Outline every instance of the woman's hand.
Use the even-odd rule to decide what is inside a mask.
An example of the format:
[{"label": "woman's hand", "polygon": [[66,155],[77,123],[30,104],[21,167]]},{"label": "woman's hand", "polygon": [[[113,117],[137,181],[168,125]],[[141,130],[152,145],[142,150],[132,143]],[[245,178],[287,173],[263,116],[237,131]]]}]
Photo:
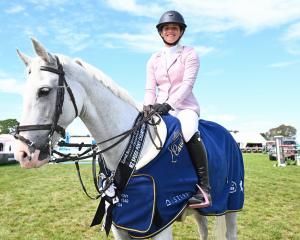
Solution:
[{"label": "woman's hand", "polygon": [[164,115],[168,114],[168,112],[173,108],[167,103],[162,103],[164,104],[157,103],[155,105],[154,103],[153,110],[155,111],[162,115]]},{"label": "woman's hand", "polygon": [[144,118],[147,118],[151,111],[152,113],[153,109],[153,105],[145,105],[144,104],[143,109]]}]

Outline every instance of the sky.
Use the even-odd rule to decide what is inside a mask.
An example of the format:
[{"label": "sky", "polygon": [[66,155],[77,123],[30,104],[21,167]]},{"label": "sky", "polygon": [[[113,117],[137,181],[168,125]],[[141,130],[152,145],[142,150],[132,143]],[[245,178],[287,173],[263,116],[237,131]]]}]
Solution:
[{"label": "sky", "polygon": [[[34,56],[30,38],[35,37],[50,53],[60,53],[73,58],[78,57],[102,70],[118,84],[125,89],[139,102],[143,101],[146,73],[146,64],[151,54],[161,49],[163,44],[155,28],[161,15],[168,10],[177,10],[184,16],[187,28],[180,45],[194,46],[200,56],[200,70],[193,90],[201,106],[201,118],[219,123],[229,130],[237,130],[241,132],[258,133],[265,132],[282,124],[290,125],[296,128],[300,139],[300,59],[300,0],[185,0],[73,0],[36,0],[10,1],[0,0],[0,121],[11,117],[20,120],[22,105],[22,93],[25,80],[25,66],[16,53],[17,48],[28,55]],[[68,128],[71,134],[85,134],[86,130],[78,120]]]}]

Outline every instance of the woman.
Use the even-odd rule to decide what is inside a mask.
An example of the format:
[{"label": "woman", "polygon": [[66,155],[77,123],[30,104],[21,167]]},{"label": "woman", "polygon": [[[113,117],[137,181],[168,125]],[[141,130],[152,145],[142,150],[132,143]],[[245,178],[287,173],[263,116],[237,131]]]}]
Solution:
[{"label": "woman", "polygon": [[199,105],[192,91],[197,75],[199,67],[199,60],[196,52],[193,48],[179,45],[179,41],[184,33],[186,26],[184,19],[180,13],[176,11],[167,11],[161,17],[156,27],[165,45],[162,50],[152,55],[147,64],[147,78],[145,95],[144,100],[144,111],[149,111],[153,109],[161,114],[167,114],[170,110],[170,113],[178,118],[181,124],[183,136],[198,176],[198,184],[204,192],[200,192],[193,196],[189,201],[190,207],[198,208],[210,206],[210,191],[208,171],[207,158],[205,148],[200,138],[198,130],[198,121],[200,113]]}]

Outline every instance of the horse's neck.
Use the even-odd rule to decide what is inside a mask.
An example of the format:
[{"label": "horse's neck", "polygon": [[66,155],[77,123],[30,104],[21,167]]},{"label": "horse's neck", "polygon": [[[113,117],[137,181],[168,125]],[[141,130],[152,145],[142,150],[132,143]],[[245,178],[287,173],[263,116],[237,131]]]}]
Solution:
[{"label": "horse's neck", "polygon": [[[81,112],[80,117],[94,137],[97,142],[103,141],[119,134],[131,128],[135,118],[137,117],[138,111],[134,106],[117,96],[100,82],[94,79],[89,80],[85,79],[83,82],[86,95],[84,99],[83,108]],[[129,139],[126,140],[103,154],[109,169],[115,169]],[[112,144],[117,140],[114,140],[100,146],[101,150]]]}]

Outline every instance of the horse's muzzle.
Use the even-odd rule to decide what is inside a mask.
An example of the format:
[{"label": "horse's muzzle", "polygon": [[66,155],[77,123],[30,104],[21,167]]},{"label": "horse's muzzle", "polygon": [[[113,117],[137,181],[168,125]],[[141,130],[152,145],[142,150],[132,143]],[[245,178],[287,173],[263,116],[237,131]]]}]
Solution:
[{"label": "horse's muzzle", "polygon": [[34,168],[39,167],[49,162],[50,157],[49,150],[43,149],[43,151],[37,149],[33,152],[30,151],[28,146],[22,142],[18,141],[17,140],[17,144],[15,146],[15,159],[20,163],[21,167],[26,168]]}]

